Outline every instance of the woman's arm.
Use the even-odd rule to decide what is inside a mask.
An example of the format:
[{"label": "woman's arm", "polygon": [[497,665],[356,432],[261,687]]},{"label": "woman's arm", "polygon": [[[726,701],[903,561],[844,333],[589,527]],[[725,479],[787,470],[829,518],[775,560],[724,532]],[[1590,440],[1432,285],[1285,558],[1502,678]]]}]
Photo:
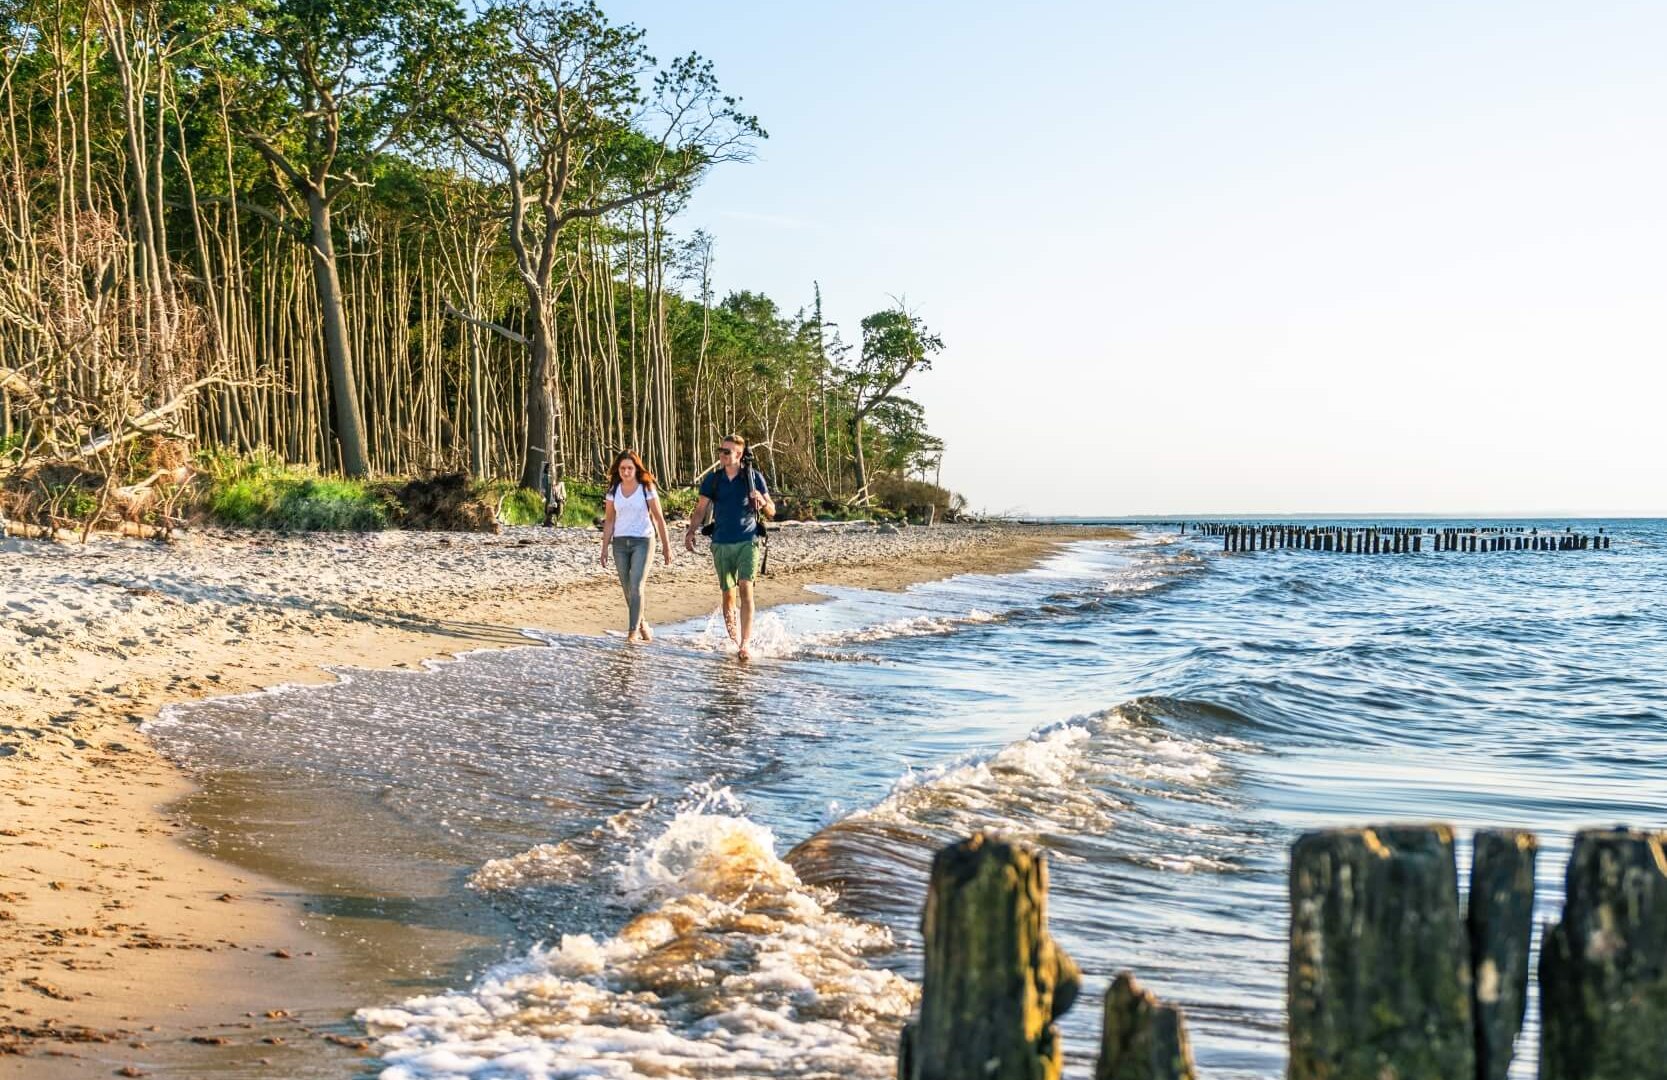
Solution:
[{"label": "woman's arm", "polygon": [[605,518],[602,537],[600,559],[600,565],[605,568],[608,564],[609,552],[616,521],[616,512],[613,499],[609,496],[605,501]]},{"label": "woman's arm", "polygon": [[660,499],[656,496],[648,500],[649,511],[658,536],[665,565],[671,565],[673,554],[669,539],[667,524],[660,503]]}]

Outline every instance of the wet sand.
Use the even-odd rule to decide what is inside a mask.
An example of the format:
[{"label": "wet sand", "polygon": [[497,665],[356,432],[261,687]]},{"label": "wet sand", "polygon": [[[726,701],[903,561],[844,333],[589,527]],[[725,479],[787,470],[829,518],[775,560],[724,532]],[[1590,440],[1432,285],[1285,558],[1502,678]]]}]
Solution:
[{"label": "wet sand", "polygon": [[[201,533],[167,546],[111,539],[80,546],[6,541],[0,552],[0,937],[0,1075],[340,1076],[351,1072],[367,1046],[346,1016],[378,989],[431,981],[495,945],[493,927],[414,919],[396,903],[342,904],[262,859],[258,845],[209,854],[212,838],[189,825],[180,809],[193,795],[188,779],[159,756],[137,727],[170,702],[333,678],[322,666],[401,667],[468,649],[528,645],[523,626],[590,635],[621,627],[624,608],[611,572],[596,566],[597,534],[590,530],[513,529],[491,536],[398,533],[296,538],[244,533]],[[860,526],[787,526],[773,536],[770,575],[757,588],[761,605],[817,599],[803,586],[819,583],[889,589],[964,572],[1006,572],[1032,565],[1060,543],[1112,531],[959,525],[897,530]],[[647,607],[653,621],[669,623],[710,612],[717,601],[707,555],[678,552],[673,566],[654,566]],[[214,805],[192,805],[190,818],[234,817],[247,809],[223,797]]]}]

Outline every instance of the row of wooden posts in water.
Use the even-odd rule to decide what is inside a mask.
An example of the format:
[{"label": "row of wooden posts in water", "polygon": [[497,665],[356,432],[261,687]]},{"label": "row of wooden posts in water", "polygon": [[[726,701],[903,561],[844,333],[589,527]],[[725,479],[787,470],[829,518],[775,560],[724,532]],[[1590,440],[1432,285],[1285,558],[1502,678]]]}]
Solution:
[{"label": "row of wooden posts in water", "polygon": [[1198,535],[1222,537],[1224,552],[1241,552],[1284,548],[1360,554],[1415,554],[1428,549],[1437,552],[1555,551],[1609,550],[1611,538],[1601,527],[1597,533],[1551,532],[1517,526],[1420,527],[1416,526],[1323,526],[1296,524],[1245,524],[1205,522],[1193,526]]},{"label": "row of wooden posts in water", "polygon": [[[1389,826],[1312,831],[1295,842],[1291,852],[1288,984],[1288,1080],[1505,1080],[1527,1010],[1537,838],[1520,830],[1479,830],[1474,836],[1467,906],[1460,905],[1453,830],[1441,825]],[[1081,970],[1047,932],[1047,863],[1039,850],[999,836],[979,833],[936,854],[924,913],[925,975],[919,1013],[901,1032],[898,1080],[1058,1080],[1063,1051],[1055,1022],[1076,1002],[1082,982]],[[1539,958],[1540,1019],[1539,1080],[1659,1080],[1667,1076],[1667,834],[1614,829],[1579,832],[1568,865],[1562,919],[1545,927]],[[1185,1017],[1124,972],[1106,992],[1095,1080],[1196,1080]]]}]

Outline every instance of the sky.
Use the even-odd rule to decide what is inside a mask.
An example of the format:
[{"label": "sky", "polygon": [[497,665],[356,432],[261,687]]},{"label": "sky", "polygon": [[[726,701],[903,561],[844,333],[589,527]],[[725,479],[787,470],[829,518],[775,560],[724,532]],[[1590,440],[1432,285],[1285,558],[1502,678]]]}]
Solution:
[{"label": "sky", "polygon": [[698,50],[770,133],[752,162],[719,167],[696,194],[679,227],[714,234],[716,289],[761,289],[791,312],[822,287],[827,315],[855,342],[860,318],[901,298],[947,343],[934,368],[907,387],[947,446],[941,478],[984,512],[1107,516],[1277,513],[1667,514],[1667,64],[1667,3],[1312,2],[779,3],[606,0],[611,17],[643,26],[658,57]]}]

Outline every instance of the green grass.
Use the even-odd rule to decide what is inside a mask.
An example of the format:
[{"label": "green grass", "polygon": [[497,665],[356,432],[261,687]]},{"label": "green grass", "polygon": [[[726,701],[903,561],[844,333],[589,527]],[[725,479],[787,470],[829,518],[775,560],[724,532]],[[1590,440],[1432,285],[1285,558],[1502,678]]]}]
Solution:
[{"label": "green grass", "polygon": [[544,502],[541,494],[515,485],[508,481],[501,481],[497,486],[504,489],[502,500],[498,505],[500,518],[508,525],[541,525],[544,519]]},{"label": "green grass", "polygon": [[370,531],[388,527],[392,514],[392,503],[385,492],[365,481],[321,476],[309,469],[288,465],[269,455],[243,457],[222,453],[200,455],[197,465],[207,474],[208,488],[202,504],[208,515],[217,524],[284,531]]},{"label": "green grass", "polygon": [[[399,486],[397,482],[370,482],[323,476],[308,468],[286,464],[274,455],[241,456],[222,451],[199,453],[195,463],[206,480],[198,504],[202,515],[219,525],[287,531],[361,531],[388,528],[399,519],[399,509],[389,492]],[[508,525],[541,525],[545,517],[542,496],[504,479],[483,482],[477,488],[478,497]],[[605,486],[599,482],[573,479],[566,480],[567,500],[558,524],[570,527],[593,527],[604,511]],[[670,488],[659,492],[668,518],[687,517],[698,498],[694,488]]]}]

